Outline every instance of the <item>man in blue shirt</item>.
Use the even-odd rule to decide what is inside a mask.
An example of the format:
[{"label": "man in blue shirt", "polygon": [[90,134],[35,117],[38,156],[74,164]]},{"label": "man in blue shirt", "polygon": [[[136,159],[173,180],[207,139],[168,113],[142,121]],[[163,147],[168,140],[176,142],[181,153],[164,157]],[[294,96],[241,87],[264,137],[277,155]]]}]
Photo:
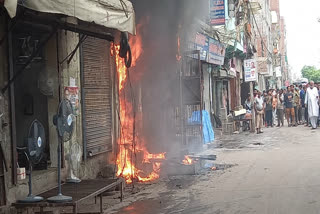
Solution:
[{"label": "man in blue shirt", "polygon": [[300,92],[301,108],[301,114],[298,115],[301,115],[302,119],[301,117],[301,121],[304,123],[306,122],[305,113],[305,91],[306,87],[301,85],[299,86]]}]

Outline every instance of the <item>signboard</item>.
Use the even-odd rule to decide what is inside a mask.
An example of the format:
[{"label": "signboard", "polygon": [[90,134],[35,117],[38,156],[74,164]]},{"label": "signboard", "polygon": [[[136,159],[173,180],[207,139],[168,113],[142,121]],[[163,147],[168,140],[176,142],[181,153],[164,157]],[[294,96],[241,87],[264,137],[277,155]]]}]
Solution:
[{"label": "signboard", "polygon": [[276,67],[275,69],[276,77],[281,77],[282,75],[281,71],[281,67]]},{"label": "signboard", "polygon": [[217,26],[218,25],[224,25],[225,23],[225,0],[210,0],[210,21],[211,25]]},{"label": "signboard", "polygon": [[203,34],[197,33],[195,39],[195,48],[200,51],[200,60],[204,61],[208,61],[209,44],[209,38]]},{"label": "signboard", "polygon": [[290,86],[290,82],[287,80],[286,82],[285,80],[285,85],[286,87]]},{"label": "signboard", "polygon": [[253,59],[249,59],[244,61],[245,78],[245,82],[256,81],[257,79],[257,64],[255,60]]},{"label": "signboard", "polygon": [[71,104],[72,104],[73,110],[75,116],[79,115],[79,91],[78,87],[74,87],[68,86],[70,87],[65,87],[64,90],[64,94],[66,99],[70,100]]},{"label": "signboard", "polygon": [[224,45],[223,45],[217,41],[211,38],[209,38],[209,63],[215,64],[218,65],[223,65],[224,63],[225,53],[225,49]]}]

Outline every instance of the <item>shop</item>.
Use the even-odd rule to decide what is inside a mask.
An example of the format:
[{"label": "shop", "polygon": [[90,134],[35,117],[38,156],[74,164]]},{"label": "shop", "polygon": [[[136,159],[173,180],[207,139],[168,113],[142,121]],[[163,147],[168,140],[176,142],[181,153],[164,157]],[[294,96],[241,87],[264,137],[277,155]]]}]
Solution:
[{"label": "shop", "polygon": [[[72,138],[64,144],[62,151],[62,171],[63,179],[72,175],[79,178],[94,178],[108,163],[112,164],[115,150],[115,141],[117,137],[116,95],[117,87],[115,83],[115,57],[110,54],[111,43],[121,30],[135,34],[134,12],[131,3],[127,0],[126,9],[122,7],[120,2],[109,3],[118,8],[111,8],[104,4],[91,1],[85,1],[86,7],[66,4],[62,1],[56,1],[49,6],[43,1],[28,1],[21,5],[15,5],[6,4],[7,8],[1,7],[3,11],[8,13],[1,13],[0,20],[0,52],[3,57],[0,61],[0,84],[3,94],[1,101],[2,120],[1,133],[1,146],[5,152],[4,156],[0,155],[0,162],[7,161],[7,169],[0,167],[0,209],[27,195],[28,189],[27,180],[17,172],[24,168],[28,172],[28,162],[22,151],[29,131],[30,124],[36,119],[43,125],[46,138],[45,147],[41,161],[35,165],[32,181],[34,194],[48,190],[57,185],[57,149],[58,141],[56,127],[52,124],[53,117],[57,112],[59,102],[65,98],[71,99],[74,118],[74,126]],[[103,18],[107,12],[115,18],[109,22],[104,22]],[[69,13],[75,10],[80,11],[78,15]]]}]

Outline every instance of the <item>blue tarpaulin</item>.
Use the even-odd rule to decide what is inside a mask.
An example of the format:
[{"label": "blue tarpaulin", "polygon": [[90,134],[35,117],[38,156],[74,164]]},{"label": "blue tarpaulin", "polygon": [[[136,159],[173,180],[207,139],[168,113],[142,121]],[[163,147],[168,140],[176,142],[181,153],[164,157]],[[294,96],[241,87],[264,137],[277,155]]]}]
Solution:
[{"label": "blue tarpaulin", "polygon": [[[214,141],[214,133],[211,122],[209,113],[205,110],[202,110],[202,116],[203,134],[203,143],[206,144],[210,143]],[[188,119],[188,123],[191,124],[200,124],[200,111],[195,111],[191,114],[193,115]]]}]

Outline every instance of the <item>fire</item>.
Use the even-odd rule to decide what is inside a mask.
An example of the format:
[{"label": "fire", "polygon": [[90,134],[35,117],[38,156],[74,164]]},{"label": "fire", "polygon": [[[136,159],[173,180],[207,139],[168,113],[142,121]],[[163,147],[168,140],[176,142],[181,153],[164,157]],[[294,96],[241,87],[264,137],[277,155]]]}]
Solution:
[{"label": "fire", "polygon": [[[136,65],[136,63],[141,55],[142,55],[143,51],[142,46],[142,37],[137,35],[137,36],[131,38],[129,42],[131,48],[132,56],[132,65],[130,66],[135,67]],[[142,27],[142,25],[140,24],[137,25],[137,30],[141,29]]]},{"label": "fire", "polygon": [[154,159],[165,159],[165,153],[161,153],[159,154],[147,154],[146,157],[147,160]]},{"label": "fire", "polygon": [[186,155],[184,160],[181,162],[185,165],[192,165],[194,163],[193,159]]},{"label": "fire", "polygon": [[180,44],[180,36],[178,36],[177,39],[177,52],[176,57],[177,61],[180,61],[182,57],[181,58]]},{"label": "fire", "polygon": [[[133,133],[134,123],[138,121],[135,120],[133,115],[134,111],[132,101],[125,95],[127,79],[127,69],[125,66],[124,59],[119,57],[119,52],[120,46],[115,44],[112,48],[116,54],[115,56],[118,76],[120,107],[120,120],[121,126],[120,135],[118,142],[117,169],[116,176],[125,178],[127,183],[132,183],[134,179],[143,182],[147,182],[155,180],[159,178],[159,176],[161,165],[161,161],[165,159],[165,153],[155,154],[149,153],[144,145],[142,138]],[[143,52],[142,45],[142,39],[139,34],[135,37],[131,38],[129,42],[131,47],[132,57],[132,67],[135,67],[139,58]],[[152,172],[147,173],[137,167],[144,164],[152,164]],[[139,164],[136,156],[139,153],[143,153],[143,159]],[[136,119],[142,116],[137,112],[136,112]],[[140,26],[136,29],[139,30]]]},{"label": "fire", "polygon": [[[116,62],[117,70],[119,78],[119,91],[121,91],[122,90],[124,86],[123,84],[127,77],[125,63],[123,59],[119,57],[120,45],[114,45],[113,48],[115,49],[116,55]],[[110,50],[113,52],[113,49]]]}]

